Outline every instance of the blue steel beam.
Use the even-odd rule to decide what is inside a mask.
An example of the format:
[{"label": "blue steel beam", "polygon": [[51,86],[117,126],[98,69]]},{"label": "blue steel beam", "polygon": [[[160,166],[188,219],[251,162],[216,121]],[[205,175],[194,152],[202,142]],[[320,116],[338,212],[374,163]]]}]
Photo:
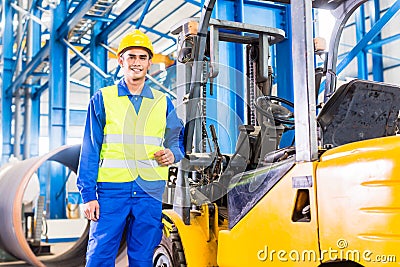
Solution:
[{"label": "blue steel beam", "polygon": [[[286,37],[284,41],[280,42],[275,45],[276,53],[276,74],[277,92],[278,96],[288,100],[293,101],[294,100],[293,81],[293,69],[292,38],[291,15],[290,8],[287,4],[284,11],[280,12],[281,16],[281,20],[277,21],[277,25],[281,25],[282,29],[284,29]],[[294,131],[288,131],[287,133],[283,134],[281,142],[279,147],[284,147],[288,146],[293,145],[294,139]]]},{"label": "blue steel beam", "polygon": [[[364,36],[366,31],[365,26],[365,8],[363,4],[362,6],[360,6],[359,10],[360,11],[355,14],[356,32],[356,38],[357,44]],[[368,79],[368,66],[367,61],[366,50],[361,50],[359,54],[358,52],[357,58],[358,74],[358,78],[363,79]]]},{"label": "blue steel beam", "polygon": [[[244,80],[242,76],[246,73],[243,69],[243,56],[242,45],[230,42],[219,42],[218,45],[219,46],[220,72],[215,81],[214,88],[212,97],[207,91],[207,117],[206,121],[207,125],[217,122],[216,129],[222,153],[230,153],[234,152],[238,134],[238,126],[245,123],[243,118],[244,108],[244,104],[237,105],[238,99],[242,98],[241,101],[245,101],[243,97]],[[243,2],[240,0],[239,7],[237,5],[239,1],[221,0],[216,1],[215,16],[218,19],[233,21],[243,22]],[[226,75],[226,81],[219,79]],[[226,68],[222,68],[223,65],[230,66]],[[224,72],[222,76],[222,70]]]},{"label": "blue steel beam", "polygon": [[[154,33],[163,37],[171,40],[175,42],[169,46],[162,51],[159,53],[163,53],[170,50],[171,48],[176,46],[176,38],[173,37],[155,30],[149,27],[143,26],[141,27],[147,31]],[[189,16],[187,17],[194,17],[200,14],[200,10]]]},{"label": "blue steel beam", "polygon": [[70,81],[71,83],[82,87],[86,89],[90,89],[90,84],[85,83],[82,81],[74,79],[71,78]]},{"label": "blue steel beam", "polygon": [[186,3],[190,3],[196,6],[201,7],[202,5],[203,4],[199,1],[191,0],[185,0]]},{"label": "blue steel beam", "polygon": [[[395,61],[400,61],[400,58],[398,57],[390,56],[382,54],[378,54],[383,58],[388,59]],[[376,53],[371,51],[367,53],[369,53],[369,54],[373,55]]]},{"label": "blue steel beam", "polygon": [[86,116],[87,112],[87,110],[82,110],[70,109],[69,112],[69,125],[72,126],[83,126],[85,123]]},{"label": "blue steel beam", "polygon": [[13,1],[9,0],[2,0],[2,14],[1,19],[3,26],[3,33],[1,37],[3,46],[1,57],[0,59],[3,63],[3,68],[1,69],[2,75],[2,89],[1,108],[2,114],[1,118],[2,122],[2,130],[0,134],[1,143],[0,148],[2,154],[1,163],[6,163],[8,159],[12,152],[11,136],[12,138],[11,130],[12,112],[11,108],[12,102],[11,94],[7,94],[7,89],[12,85],[13,74],[12,70],[14,62],[13,57],[13,45],[14,41],[13,30],[13,17],[14,13],[12,9],[10,3]]},{"label": "blue steel beam", "polygon": [[244,4],[247,5],[253,5],[265,8],[276,11],[279,11],[286,12],[286,6],[288,5],[283,4],[273,3],[263,2],[251,0],[244,0]]},{"label": "blue steel beam", "polygon": [[[24,28],[30,19],[31,20],[43,26],[46,26],[41,20],[40,18],[32,14],[32,10],[35,6],[32,5],[30,8],[30,10],[28,11],[14,3],[11,3],[11,5],[14,9],[20,13],[21,13],[25,16],[29,17],[29,20],[25,20],[24,23]],[[25,31],[24,32],[25,34]]]},{"label": "blue steel beam", "polygon": [[46,72],[34,72],[30,74],[32,77],[47,77],[48,75],[48,73]]},{"label": "blue steel beam", "polygon": [[62,23],[59,27],[56,32],[57,34],[52,36],[57,39],[63,37],[79,22],[92,7],[97,1],[98,0],[87,0],[85,1],[81,1],[79,5],[74,9],[73,13],[68,16]]},{"label": "blue steel beam", "polygon": [[[90,44],[91,49],[90,52],[90,57],[93,62],[103,73],[107,72],[107,63],[108,51],[102,47],[95,37],[101,31],[102,27],[101,23],[95,23],[92,33],[92,40],[93,40]],[[98,90],[106,85],[105,78],[111,78],[107,73],[107,77],[104,77],[101,73],[97,72],[94,68],[90,68],[90,97]],[[84,125],[83,123],[80,125]]]},{"label": "blue steel beam", "polygon": [[[141,24],[140,19],[135,22],[130,21],[129,17],[134,17],[138,12],[137,8],[141,8],[138,3],[135,7],[130,6],[128,11],[126,10],[118,16],[114,15],[116,19],[112,19],[113,23],[111,24],[97,36],[96,42],[103,43],[107,40],[107,35],[114,31],[120,24],[125,22],[115,23],[115,21],[126,21],[130,24],[135,26],[137,29],[136,25]],[[155,30],[152,28],[141,25],[140,27],[145,30],[171,40],[176,41],[174,37],[168,35]],[[86,45],[80,52],[83,54],[87,54],[90,50],[90,45]],[[80,60],[77,56],[71,59],[71,66],[73,66]],[[148,12],[142,12],[142,16],[146,14]],[[134,12],[136,13],[132,15],[128,14]],[[146,3],[150,4],[151,0]],[[152,7],[151,11],[152,10],[156,7]],[[145,0],[141,3],[144,4]],[[161,3],[160,1],[156,6]]]},{"label": "blue steel beam", "polygon": [[365,50],[371,50],[376,47],[380,47],[386,44],[396,41],[400,39],[400,34],[398,34],[382,39],[379,41],[375,43],[369,44],[371,45],[366,46]]},{"label": "blue steel beam", "polygon": [[118,74],[120,70],[120,66],[118,65],[115,69],[114,76],[113,74],[113,79],[116,80],[118,79]]},{"label": "blue steel beam", "polygon": [[[346,28],[350,28],[354,26],[355,26],[355,22],[351,22],[347,24],[343,27]],[[380,10],[380,14],[384,14],[389,8],[385,8]],[[370,16],[365,16],[365,19],[366,21],[370,19]]]},{"label": "blue steel beam", "polygon": [[[132,19],[134,17],[138,14],[140,10],[145,3],[146,0],[137,0],[126,9],[118,16],[104,29],[103,29],[101,33],[96,36],[96,40],[95,42],[99,44],[102,43],[107,43],[108,37],[108,36],[113,34],[113,32],[117,30],[122,24],[129,23]],[[90,50],[90,45],[86,45],[80,52],[84,55],[87,54]],[[79,57],[75,56],[77,57],[72,58],[71,61],[71,66],[73,66],[79,61]]]},{"label": "blue steel beam", "polygon": [[[178,10],[183,6],[186,4],[184,3],[182,3],[174,9],[167,15],[165,16],[168,16],[174,13]],[[153,27],[155,27],[163,22],[161,19],[160,21],[152,26]],[[154,43],[158,42],[161,38],[160,36],[159,38],[153,41],[153,43]]]},{"label": "blue steel beam", "polygon": [[365,48],[370,41],[379,33],[386,23],[388,23],[400,9],[400,0],[397,0],[387,11],[372,27],[370,30],[357,44],[337,66],[337,74],[339,74],[357,55],[361,50]]},{"label": "blue steel beam", "polygon": [[142,13],[140,17],[136,23],[136,29],[139,29],[142,24],[143,21],[145,17],[149,10],[149,8],[152,2],[152,0],[147,0]]},{"label": "blue steel beam", "polygon": [[[381,54],[382,56],[382,47],[377,47],[373,48],[372,60],[373,64],[372,63],[373,76],[373,80],[383,82],[384,77],[383,72],[383,60]],[[370,19],[371,27],[373,26],[380,17],[380,7],[379,0],[374,0],[369,2],[371,8],[369,9],[371,10]],[[382,39],[381,37],[381,33],[379,33],[373,38],[372,43],[378,42]]]},{"label": "blue steel beam", "polygon": [[[234,96],[231,103],[235,105],[236,116],[237,120],[236,119],[237,127],[233,130],[236,130],[236,134],[238,135],[237,128],[238,130],[238,125],[245,123],[245,99],[242,98],[245,96],[245,88],[243,87],[241,88],[236,88]],[[243,52],[244,45],[236,43],[235,42],[234,46],[236,58],[235,68],[244,74],[245,72],[245,56]],[[234,19],[237,23],[238,22],[244,23],[244,0],[235,1],[234,10],[235,10]],[[245,81],[243,78],[243,83]],[[243,35],[243,33],[240,34]],[[234,121],[236,120],[231,120]],[[236,144],[236,139],[235,142]]]},{"label": "blue steel beam", "polygon": [[386,67],[385,66],[385,70],[388,70],[400,67],[400,63],[398,64],[393,65]]},{"label": "blue steel beam", "polygon": [[36,69],[39,64],[46,60],[46,59],[49,55],[50,47],[48,42],[47,42],[36,55],[28,64],[19,75],[6,91],[5,94],[7,97],[11,97],[15,92],[25,81],[30,74]]},{"label": "blue steel beam", "polygon": [[[90,47],[90,43],[83,46],[83,47],[82,46],[82,44],[69,43],[73,45],[74,49],[75,49],[81,53],[79,54],[85,57],[86,57],[88,53],[89,53],[91,48]],[[77,54],[70,59],[70,64],[71,70],[77,63],[81,63],[82,57]],[[71,73],[72,75],[79,71],[79,69]],[[80,49],[79,50],[75,48],[77,46],[83,48]],[[85,65],[86,67],[86,64]]]},{"label": "blue steel beam", "polygon": [[101,17],[93,15],[89,15],[87,13],[84,17],[85,19],[89,19],[94,21],[103,22],[110,23],[114,20],[113,18],[105,17]]},{"label": "blue steel beam", "polygon": [[32,94],[32,98],[33,100],[40,99],[41,94],[46,90],[48,89],[49,85],[48,81],[46,82],[42,85],[43,86],[33,88]]},{"label": "blue steel beam", "polygon": [[[2,3],[2,5],[0,9],[0,18],[3,19],[3,11],[4,1],[0,2]],[[3,41],[1,37],[0,40],[0,45],[4,44],[3,43],[2,41]],[[1,21],[3,21],[2,19]]]},{"label": "blue steel beam", "polygon": [[[67,47],[60,41],[67,36],[59,36],[60,38],[50,38],[50,46],[52,54],[57,56],[50,56],[50,63],[49,92],[49,149],[53,150],[61,146],[66,144],[67,113],[67,96],[69,84],[69,60]],[[46,201],[49,207],[50,218],[55,219],[66,218],[66,196],[64,188],[65,184],[63,183],[66,172],[65,168],[53,162],[50,162],[49,176],[47,178],[46,185],[50,187],[47,191],[51,194],[47,196]],[[67,0],[61,0],[59,5],[53,11],[51,34],[54,37],[67,14]],[[52,179],[56,177],[59,179]]]},{"label": "blue steel beam", "polygon": [[109,78],[109,75],[102,70],[102,69],[95,65],[95,63],[94,63],[85,57],[85,55],[84,55],[71,44],[65,39],[61,39],[62,44],[63,43],[69,48],[78,56],[87,64],[88,64],[90,68],[94,70],[99,74],[105,79]]},{"label": "blue steel beam", "polygon": [[[169,35],[161,32],[154,29],[152,28],[154,27],[149,27],[142,25],[141,24],[141,28],[148,32],[150,32],[158,35],[164,38],[172,40],[175,42],[176,42],[176,38]],[[136,25],[138,23],[134,22],[131,22],[132,25]]]},{"label": "blue steel beam", "polygon": [[136,16],[141,9],[145,3],[146,0],[137,0],[126,9],[111,23],[98,35],[96,39],[97,43],[102,43],[108,40],[108,36],[113,34],[121,25],[128,23],[132,20],[132,18]]},{"label": "blue steel beam", "polygon": [[[18,58],[23,56],[22,55],[21,51],[22,49],[23,43],[25,39],[28,24],[28,20],[26,20],[24,24],[22,26],[22,36],[20,36],[20,40],[16,40],[17,42],[17,47],[16,52],[15,54],[17,58],[14,63],[14,65],[12,69],[12,72],[15,73],[17,68],[18,62],[19,61]],[[22,8],[21,8],[17,5],[15,3],[11,3],[11,6],[17,11],[21,13],[25,13],[26,11]],[[21,11],[22,10],[24,11]]]},{"label": "blue steel beam", "polygon": [[163,53],[170,50],[171,48],[176,46],[176,43],[174,43],[159,53]]},{"label": "blue steel beam", "polygon": [[[43,24],[40,20],[41,14],[39,10],[37,10],[35,3],[34,4],[33,2],[28,11],[25,10],[14,3],[11,3],[11,6],[16,10],[29,16],[28,20],[26,20],[23,26],[23,31],[22,29],[23,35],[18,44],[16,53],[14,54],[18,57],[22,56],[21,50],[23,49],[22,45],[25,40],[29,23],[29,20],[30,19],[34,22],[33,27],[39,28],[39,31],[35,30],[37,35],[34,35],[34,39],[41,35],[40,34],[40,28],[39,24],[43,26]],[[17,59],[14,63],[13,70],[13,74],[16,70],[17,64],[18,60]],[[34,55],[37,52],[33,52]]]},{"label": "blue steel beam", "polygon": [[[39,147],[40,125],[40,98],[32,99],[32,93],[35,87],[39,85],[37,82],[32,89],[31,95],[32,101],[31,119],[30,138],[30,157],[33,157],[39,155]],[[32,55],[36,55],[40,51],[41,47],[41,25],[34,23],[32,27],[33,32],[32,37],[33,37],[32,46]],[[32,6],[32,13],[37,17],[41,17],[42,12],[37,7],[40,1],[33,1]]]},{"label": "blue steel beam", "polygon": [[[392,56],[385,54],[378,54],[381,56],[386,59],[392,60],[395,61],[400,61],[400,58],[398,57]],[[349,53],[347,52],[341,54],[337,57],[339,58],[343,58]],[[372,51],[367,51],[369,50],[365,49],[367,52],[367,54],[372,54],[370,55],[377,54]],[[350,46],[352,45],[342,44],[345,46]]]},{"label": "blue steel beam", "polygon": [[[145,4],[146,0],[137,0],[126,9],[119,15],[114,19],[112,21],[105,29],[103,29],[101,33],[96,36],[96,43],[106,43],[108,39],[108,36],[113,34],[113,32],[117,30],[120,26],[121,25],[125,23],[130,23],[130,22],[134,16],[135,17],[143,6]],[[90,51],[90,45],[86,45],[80,52],[85,55],[86,54]],[[73,66],[79,61],[79,57],[75,56],[77,57],[72,58],[71,61],[71,66]]]}]

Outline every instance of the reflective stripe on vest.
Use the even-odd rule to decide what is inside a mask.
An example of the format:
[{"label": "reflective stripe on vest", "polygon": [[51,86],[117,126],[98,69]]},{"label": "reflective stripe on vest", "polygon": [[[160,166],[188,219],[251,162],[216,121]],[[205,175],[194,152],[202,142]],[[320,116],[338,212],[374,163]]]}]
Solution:
[{"label": "reflective stripe on vest", "polygon": [[156,137],[152,136],[137,136],[126,134],[123,135],[119,134],[108,134],[103,136],[103,144],[110,143],[116,143],[135,144],[133,143],[140,144],[145,144],[158,146],[162,146],[163,142],[163,138]]},{"label": "reflective stripe on vest", "polygon": [[101,163],[101,167],[106,168],[151,168],[158,167],[158,162],[155,160],[128,160],[108,159],[103,159]]},{"label": "reflective stripe on vest", "polygon": [[165,148],[161,145],[163,144],[166,125],[166,120],[167,102],[164,94],[156,90],[151,89],[153,94],[153,99],[143,97],[139,113],[137,114],[128,96],[118,96],[118,90],[116,85],[101,89],[103,98],[106,117],[106,123],[104,130],[103,144],[100,154],[101,161],[99,167],[98,182],[126,182],[134,180],[139,176],[146,180],[166,180],[168,175],[168,167],[158,165],[154,157],[154,153]]}]

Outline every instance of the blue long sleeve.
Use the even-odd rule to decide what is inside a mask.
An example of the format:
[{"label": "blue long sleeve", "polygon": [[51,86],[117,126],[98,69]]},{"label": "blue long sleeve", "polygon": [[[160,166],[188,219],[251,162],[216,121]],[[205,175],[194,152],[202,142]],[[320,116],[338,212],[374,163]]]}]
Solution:
[{"label": "blue long sleeve", "polygon": [[[80,158],[80,162],[78,170],[77,185],[82,197],[84,203],[97,199],[96,192],[97,178],[104,132],[103,131],[105,124],[106,118],[103,99],[101,91],[97,91],[90,100],[88,108],[83,139]],[[171,100],[167,96],[166,129],[164,136],[164,147],[169,148],[175,156],[175,162],[180,161],[184,155],[183,132],[183,124],[176,114],[175,108]],[[150,87],[144,86],[141,96],[131,96],[123,81],[118,84],[118,92],[120,96],[127,95],[131,101],[136,111],[139,111],[143,97],[148,97],[151,92]],[[150,187],[158,181],[152,182],[146,181],[138,177],[138,182],[142,188]]]},{"label": "blue long sleeve", "polygon": [[101,91],[97,91],[90,100],[88,108],[81,151],[78,171],[77,186],[81,194],[84,203],[97,199],[96,192],[97,177],[100,159],[100,154],[103,138],[103,130],[105,123],[105,114],[103,101]]}]

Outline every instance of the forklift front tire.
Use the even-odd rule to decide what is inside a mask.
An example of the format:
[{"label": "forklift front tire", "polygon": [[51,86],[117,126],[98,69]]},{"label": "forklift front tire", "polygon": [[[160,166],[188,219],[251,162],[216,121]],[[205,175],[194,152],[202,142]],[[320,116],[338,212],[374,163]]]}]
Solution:
[{"label": "forklift front tire", "polygon": [[153,267],[185,267],[187,266],[182,244],[177,229],[174,227],[170,233],[170,237],[166,237],[163,233],[162,239],[160,243],[156,248],[154,252],[153,259]]}]

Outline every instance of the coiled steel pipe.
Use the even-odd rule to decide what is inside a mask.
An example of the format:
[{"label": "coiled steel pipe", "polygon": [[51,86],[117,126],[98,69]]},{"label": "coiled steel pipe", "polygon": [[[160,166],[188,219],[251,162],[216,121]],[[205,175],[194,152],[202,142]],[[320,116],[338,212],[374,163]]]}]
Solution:
[{"label": "coiled steel pipe", "polygon": [[[86,249],[88,238],[88,228],[87,226],[81,237],[69,250],[46,261],[40,261],[32,251],[26,239],[22,224],[22,201],[25,190],[31,177],[39,168],[43,164],[47,161],[55,161],[60,163],[67,167],[72,171],[76,173],[78,168],[80,149],[80,145],[63,146],[42,156],[36,157],[13,163],[8,163],[0,168],[0,247],[13,256],[35,266],[84,266]],[[58,177],[53,179],[63,179]]]}]

